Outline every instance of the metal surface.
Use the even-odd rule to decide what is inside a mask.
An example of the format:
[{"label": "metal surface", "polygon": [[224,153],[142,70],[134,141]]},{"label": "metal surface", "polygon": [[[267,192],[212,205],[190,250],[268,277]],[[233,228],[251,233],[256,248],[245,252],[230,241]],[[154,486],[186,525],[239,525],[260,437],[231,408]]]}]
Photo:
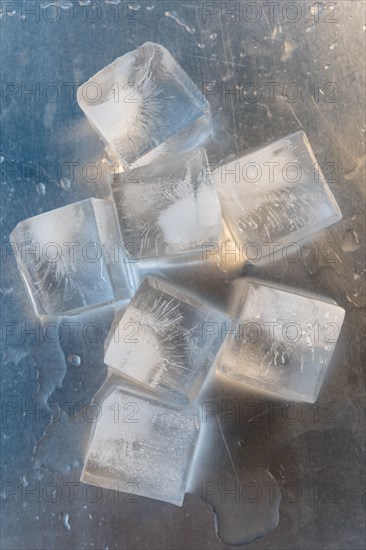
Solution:
[{"label": "metal surface", "polygon": [[[17,549],[223,549],[230,543],[250,542],[247,548],[276,549],[357,549],[365,546],[362,500],[364,465],[362,444],[364,435],[364,353],[365,267],[364,228],[365,126],[364,87],[365,5],[363,1],[315,2],[190,2],[117,2],[70,2],[55,0],[53,8],[49,2],[3,2],[1,6],[2,126],[1,156],[2,242],[2,388],[2,548]],[[275,404],[268,398],[239,394],[218,384],[208,403],[221,403],[212,416],[211,435],[201,447],[201,467],[181,508],[146,499],[129,500],[114,491],[88,492],[78,481],[91,422],[81,412],[106,377],[101,339],[84,338],[80,324],[72,341],[66,330],[46,333],[34,317],[12,255],[7,253],[8,235],[19,220],[91,196],[106,196],[106,185],[97,173],[106,170],[103,147],[75,102],[75,88],[108,63],[147,40],[163,43],[208,97],[213,107],[215,135],[208,147],[211,162],[219,162],[242,151],[304,128],[341,209],[343,220],[301,248],[300,257],[288,256],[259,268],[256,264],[247,271],[263,278],[322,293],[346,308],[346,318],[332,368],[316,405]],[[172,265],[171,278],[196,289],[223,306],[229,289],[228,274],[211,273],[201,267],[188,271]],[[113,312],[100,317],[106,335]],[[232,18],[226,12],[236,10]]]}]

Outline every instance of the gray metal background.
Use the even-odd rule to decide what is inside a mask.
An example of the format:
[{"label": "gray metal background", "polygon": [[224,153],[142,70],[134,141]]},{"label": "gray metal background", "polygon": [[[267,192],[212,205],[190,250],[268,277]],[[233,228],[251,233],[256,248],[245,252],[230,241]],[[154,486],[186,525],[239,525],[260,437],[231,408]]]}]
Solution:
[{"label": "gray metal background", "polygon": [[[212,421],[210,439],[204,448],[202,469],[182,509],[147,499],[116,503],[116,493],[107,491],[93,504],[94,492],[87,497],[78,483],[89,426],[80,413],[106,377],[101,342],[92,345],[79,338],[73,343],[63,336],[55,343],[29,335],[23,340],[21,323],[36,324],[12,256],[2,258],[2,321],[15,329],[3,339],[2,392],[3,403],[2,430],[2,548],[17,549],[155,549],[219,549],[228,547],[216,535],[214,506],[221,538],[234,544],[250,540],[249,549],[353,549],[365,547],[363,498],[364,378],[363,350],[365,295],[364,217],[365,133],[364,83],[365,2],[343,1],[322,4],[305,1],[289,2],[240,2],[110,2],[102,1],[92,3],[55,1],[61,7],[54,11],[44,2],[3,2],[1,8],[2,124],[1,158],[2,242],[4,251],[11,231],[19,220],[87,197],[107,194],[104,182],[90,183],[81,169],[87,162],[101,163],[104,149],[69,92],[118,56],[148,40],[162,43],[172,52],[197,85],[209,91],[214,115],[215,136],[209,147],[210,159],[216,162],[302,128],[306,132],[344,215],[341,223],[316,236],[320,257],[314,256],[314,243],[302,248],[299,260],[286,259],[249,271],[264,278],[323,293],[346,308],[346,319],[330,375],[315,406],[281,404],[272,409],[269,400],[251,395],[235,395],[225,387],[215,389],[225,405]],[[183,284],[195,287],[217,304],[225,304],[230,275],[174,268],[170,276]],[[231,497],[220,490],[237,484],[262,488],[260,496]],[[208,482],[216,484],[217,493],[208,503],[199,498]],[[50,425],[46,412],[47,400],[64,414]],[[221,17],[220,7],[241,9],[238,20]],[[81,366],[75,367],[67,359],[69,352],[81,355]],[[302,93],[297,101],[288,101],[295,88],[287,85],[293,81]],[[253,98],[249,82],[262,89],[261,97]],[[113,314],[109,310],[103,318],[106,333]],[[78,163],[72,178],[67,171],[69,162]],[[270,82],[276,83],[273,98],[269,93]],[[71,418],[69,401],[77,404]],[[237,89],[237,95],[225,95],[225,91]],[[38,85],[37,94],[25,93]],[[266,489],[276,483],[272,496]],[[39,414],[29,413],[39,405]],[[230,413],[237,409],[239,418]]]}]

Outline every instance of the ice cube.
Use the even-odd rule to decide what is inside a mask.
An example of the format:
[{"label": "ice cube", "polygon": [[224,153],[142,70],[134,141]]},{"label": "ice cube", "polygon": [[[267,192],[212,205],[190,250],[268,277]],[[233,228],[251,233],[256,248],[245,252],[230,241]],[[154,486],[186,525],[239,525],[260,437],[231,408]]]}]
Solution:
[{"label": "ice cube", "polygon": [[244,279],[234,282],[231,305],[231,313],[237,321],[234,330],[236,334],[229,334],[218,358],[218,368],[221,373],[233,381],[272,392],[283,398],[308,402],[314,402],[317,397],[337,342],[345,314],[344,310],[335,303],[309,293],[304,295],[296,289],[291,289]]},{"label": "ice cube", "polygon": [[126,251],[134,258],[156,257],[183,252],[198,252],[202,255],[204,246],[214,243],[218,243],[222,229],[221,210],[219,201],[207,168],[208,162],[205,149],[197,149],[171,158],[117,174],[111,177],[111,187],[122,237]]},{"label": "ice cube", "polygon": [[317,162],[305,133],[299,131],[257,151],[243,156],[215,170],[214,183],[219,195],[224,218],[235,241],[242,245],[244,254],[265,260],[269,253],[283,249],[287,245],[303,239],[341,219],[341,213]]},{"label": "ice cube", "polygon": [[129,501],[133,500],[133,494],[160,500],[182,506],[190,469],[199,433],[198,417],[194,408],[181,409],[139,393],[134,393],[122,387],[115,387],[102,403],[98,421],[91,439],[81,477],[82,482],[130,493]]},{"label": "ice cube", "polygon": [[168,51],[161,45],[147,42],[138,48],[125,54],[97,73],[88,81],[79,87],[77,95],[79,105],[89,120],[124,166],[133,163],[146,164],[162,154],[193,149],[203,143],[211,132],[211,112],[209,104],[201,92]]},{"label": "ice cube", "polygon": [[54,315],[77,311],[117,300],[128,300],[133,292],[127,267],[127,262],[121,257],[122,249],[117,223],[111,202],[98,199],[88,199],[83,201],[50,211],[25,220],[19,223],[11,234],[10,239],[17,258],[18,265],[36,313]]},{"label": "ice cube", "polygon": [[146,278],[125,311],[109,343],[104,360],[106,364],[135,382],[143,385],[169,399],[185,403],[193,398],[199,389],[220,346],[223,326],[229,320],[224,314],[213,309],[194,296],[158,279]]}]

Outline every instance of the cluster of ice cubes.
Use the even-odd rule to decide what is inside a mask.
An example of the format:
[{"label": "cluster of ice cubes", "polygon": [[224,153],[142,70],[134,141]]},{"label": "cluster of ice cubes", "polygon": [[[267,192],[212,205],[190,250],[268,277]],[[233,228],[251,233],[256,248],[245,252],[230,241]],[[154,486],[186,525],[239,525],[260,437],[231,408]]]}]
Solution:
[{"label": "cluster of ice cubes", "polygon": [[213,364],[216,374],[235,384],[295,400],[314,402],[324,379],[344,317],[344,310],[333,302],[305,292],[244,278],[233,283],[229,314],[219,311],[197,296],[152,274],[137,288],[134,262],[148,258],[177,257],[181,259],[198,255],[207,244],[219,244],[224,224],[235,242],[243,246],[276,244],[278,250],[340,220],[341,213],[302,130],[213,169],[202,146],[211,133],[211,109],[204,96],[168,51],[158,44],[147,43],[109,64],[78,89],[78,102],[89,120],[103,138],[110,153],[122,166],[110,179],[110,199],[104,200],[91,198],[20,222],[10,236],[24,282],[37,315],[75,314],[118,301],[123,312],[105,346],[105,361],[119,381],[104,397],[99,418],[92,432],[81,481],[182,505],[199,433],[199,414],[194,402]]}]

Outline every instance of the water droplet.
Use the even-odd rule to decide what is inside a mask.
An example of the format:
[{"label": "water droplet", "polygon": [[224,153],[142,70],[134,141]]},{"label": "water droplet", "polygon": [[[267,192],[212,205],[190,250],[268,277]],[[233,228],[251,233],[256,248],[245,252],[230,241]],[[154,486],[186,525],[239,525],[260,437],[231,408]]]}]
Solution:
[{"label": "water droplet", "polygon": [[146,6],[146,10],[149,11],[153,10],[154,8],[155,10],[155,5],[149,5],[151,6]]},{"label": "water droplet", "polygon": [[65,191],[69,191],[71,188],[71,180],[68,178],[64,177],[60,179],[60,184],[61,188],[65,190]]},{"label": "water droplet", "polygon": [[317,2],[312,6],[310,7],[310,11],[313,16],[314,16],[315,20],[319,20],[318,19],[320,15],[324,10],[324,6],[321,2]]},{"label": "water droplet", "polygon": [[9,296],[13,291],[14,290],[13,287],[8,288],[0,287],[0,293],[4,294],[5,296]]},{"label": "water droplet", "polygon": [[197,47],[201,49],[205,48],[205,44],[203,44],[199,42],[197,43]]},{"label": "water droplet", "polygon": [[218,37],[217,33],[213,32],[214,33],[211,33],[209,38],[212,40],[213,40],[217,39],[217,35]]},{"label": "water droplet", "polygon": [[132,11],[139,11],[140,9],[140,5],[136,3],[132,3],[128,5],[128,9]]},{"label": "water droplet", "polygon": [[66,530],[70,531],[71,529],[71,527],[69,523],[69,515],[68,513],[64,513],[62,517],[63,523],[64,526]]},{"label": "water droplet", "polygon": [[0,158],[0,164],[2,164],[3,163],[5,159],[4,156],[1,155]]},{"label": "water droplet", "polygon": [[79,355],[75,354],[69,354],[67,357],[67,361],[73,366],[77,367],[81,365],[81,358]]},{"label": "water droplet", "polygon": [[39,183],[36,185],[36,189],[37,193],[43,196],[46,194],[46,188],[44,183]]},{"label": "water droplet", "polygon": [[345,234],[343,239],[342,246],[342,250],[345,252],[353,252],[359,249],[360,247],[360,242],[359,240],[358,235],[355,230],[348,229]]},{"label": "water droplet", "polygon": [[177,16],[175,12],[171,10],[168,10],[164,12],[165,17],[173,19],[177,24],[190,34],[194,34],[197,30],[193,27],[191,27],[181,19]]},{"label": "water droplet", "polygon": [[286,40],[285,40],[283,44],[283,52],[281,57],[281,61],[285,62],[286,61],[290,59],[291,59],[294,49],[294,47],[292,43],[290,41]]}]

